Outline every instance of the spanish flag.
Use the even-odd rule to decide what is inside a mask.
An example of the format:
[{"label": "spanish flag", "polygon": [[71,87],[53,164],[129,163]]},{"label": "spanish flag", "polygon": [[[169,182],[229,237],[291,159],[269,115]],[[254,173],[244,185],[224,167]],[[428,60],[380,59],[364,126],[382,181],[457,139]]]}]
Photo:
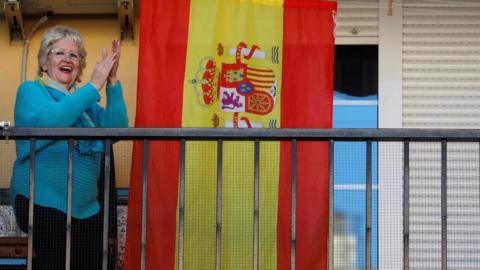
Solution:
[{"label": "spanish flag", "polygon": [[[334,46],[336,2],[313,0],[147,0],[141,2],[139,63],[136,127],[153,127],[186,128],[191,127],[228,128],[330,128],[332,116]],[[146,246],[146,269],[177,269],[179,256],[179,241],[183,241],[182,261],[184,269],[215,269],[216,253],[217,169],[217,142],[187,141],[185,149],[185,198],[183,239],[179,239],[179,190],[180,144],[177,140],[149,143],[149,156]],[[254,250],[253,246],[254,142],[224,142],[222,172],[221,269],[253,269]],[[328,219],[328,146],[326,142],[299,142],[297,158],[296,254],[295,261],[296,269],[327,269]],[[260,142],[259,269],[290,269],[291,179],[291,142]],[[124,269],[140,270],[141,256],[142,142],[136,142],[134,147],[127,227],[126,251]]]}]

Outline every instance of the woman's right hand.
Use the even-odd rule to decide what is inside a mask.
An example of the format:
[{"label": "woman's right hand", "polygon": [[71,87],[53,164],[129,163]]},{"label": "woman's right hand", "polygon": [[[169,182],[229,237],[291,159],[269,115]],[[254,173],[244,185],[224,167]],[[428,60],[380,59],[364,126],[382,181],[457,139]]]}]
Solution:
[{"label": "woman's right hand", "polygon": [[118,59],[117,54],[117,52],[113,52],[112,54],[108,55],[104,53],[102,53],[102,60],[98,62],[97,63],[93,71],[91,76],[90,83],[95,86],[98,91],[100,91],[104,85],[113,67]]},{"label": "woman's right hand", "polygon": [[[107,84],[113,85],[116,84],[117,80],[117,72],[119,64],[120,56],[120,52],[121,44],[119,40],[113,40],[112,43],[112,54],[116,54],[115,60],[108,78],[107,79]],[[102,54],[105,58],[107,52],[107,51],[108,50],[104,49]]]}]

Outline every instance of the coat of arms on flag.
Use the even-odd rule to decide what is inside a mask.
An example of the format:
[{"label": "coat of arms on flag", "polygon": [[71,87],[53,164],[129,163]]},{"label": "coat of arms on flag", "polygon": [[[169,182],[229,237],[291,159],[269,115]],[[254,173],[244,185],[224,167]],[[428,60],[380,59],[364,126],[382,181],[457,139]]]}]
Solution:
[{"label": "coat of arms on flag", "polygon": [[273,109],[275,105],[275,100],[278,94],[278,88],[274,70],[267,66],[252,66],[248,62],[251,58],[265,60],[265,64],[269,64],[267,57],[271,60],[270,64],[274,64],[278,65],[278,47],[273,47],[270,54],[263,50],[259,46],[254,45],[249,48],[246,43],[240,41],[236,47],[225,49],[221,43],[218,43],[217,50],[217,59],[224,62],[217,63],[216,59],[212,57],[206,57],[201,59],[197,74],[197,78],[192,79],[192,82],[198,102],[201,106],[227,113],[233,113],[228,119],[224,119],[224,124],[220,125],[217,113],[213,113],[212,117],[213,121],[213,127],[254,128],[269,127],[274,127],[269,123],[276,123],[278,119],[270,119],[268,123],[253,122],[246,116],[239,116],[240,113],[246,113],[258,115],[268,115]]}]

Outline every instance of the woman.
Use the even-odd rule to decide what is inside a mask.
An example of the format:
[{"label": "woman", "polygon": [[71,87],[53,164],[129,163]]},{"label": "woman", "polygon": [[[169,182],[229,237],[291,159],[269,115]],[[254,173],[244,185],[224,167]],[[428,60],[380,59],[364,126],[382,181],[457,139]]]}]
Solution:
[{"label": "woman", "polygon": [[[43,36],[38,54],[38,74],[34,81],[28,81],[21,84],[17,93],[14,116],[16,127],[128,127],[126,106],[123,97],[121,85],[116,76],[120,54],[120,44],[118,40],[112,41],[112,50],[109,55],[106,49],[102,49],[102,59],[97,62],[88,83],[80,87],[78,84],[86,64],[86,53],[82,36],[74,29],[63,26],[56,26],[47,31]],[[67,189],[68,145],[66,140],[58,141],[39,140],[36,144],[33,243],[35,255],[33,259],[33,269],[65,269],[65,245]],[[103,221],[97,196],[98,192],[97,182],[101,172],[101,162],[104,146],[101,141],[77,141],[74,146],[73,159],[72,233],[71,269],[101,269],[102,253],[102,225]],[[16,141],[17,158],[14,165],[10,191],[18,225],[23,231],[28,232],[29,173],[30,161],[30,141]],[[101,91],[106,83],[107,108],[102,108],[98,103]]]}]

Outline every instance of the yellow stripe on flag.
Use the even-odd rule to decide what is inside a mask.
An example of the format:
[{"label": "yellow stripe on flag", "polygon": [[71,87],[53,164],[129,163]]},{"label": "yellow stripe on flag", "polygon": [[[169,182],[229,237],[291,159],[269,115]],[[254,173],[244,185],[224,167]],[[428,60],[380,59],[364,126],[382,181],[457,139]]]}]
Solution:
[{"label": "yellow stripe on flag", "polygon": [[[191,0],[187,54],[183,99],[182,127],[238,127],[269,128],[280,127],[281,52],[283,29],[283,1],[273,0]],[[253,142],[225,142],[223,155],[222,224],[222,240],[221,255],[222,269],[251,269],[253,261],[253,186],[254,175]],[[216,169],[216,142],[188,142],[186,149],[185,237],[184,264],[186,269],[215,269],[216,189],[217,174]],[[276,234],[279,168],[279,143],[261,142],[260,158],[260,269],[276,269]]]}]

